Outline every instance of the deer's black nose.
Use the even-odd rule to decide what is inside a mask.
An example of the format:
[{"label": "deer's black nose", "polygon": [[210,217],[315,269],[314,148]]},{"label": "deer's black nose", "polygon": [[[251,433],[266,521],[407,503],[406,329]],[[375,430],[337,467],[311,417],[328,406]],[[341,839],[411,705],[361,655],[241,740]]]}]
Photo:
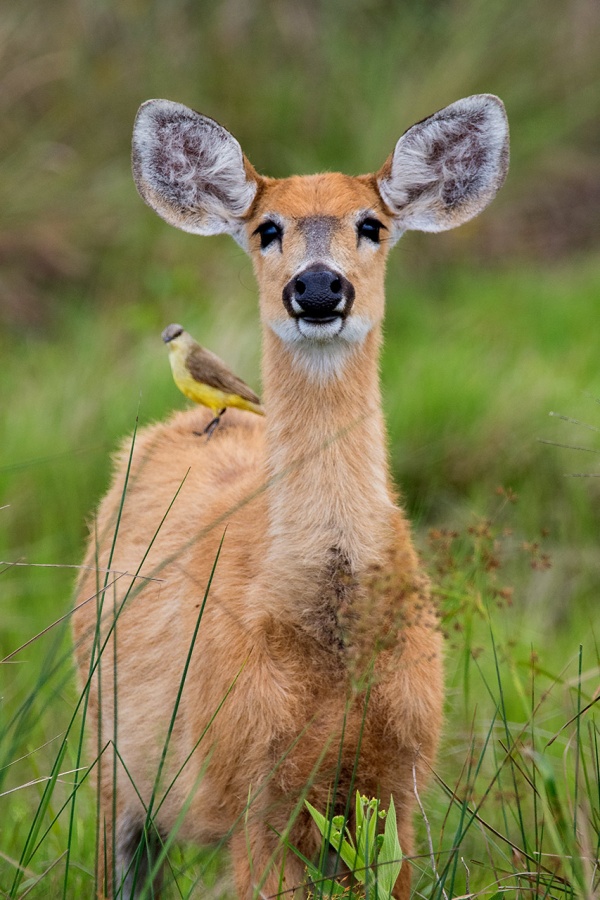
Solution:
[{"label": "deer's black nose", "polygon": [[341,275],[321,266],[308,267],[288,283],[283,290],[283,302],[290,315],[316,321],[330,320],[338,316],[346,317],[354,298],[354,289],[351,283]]}]

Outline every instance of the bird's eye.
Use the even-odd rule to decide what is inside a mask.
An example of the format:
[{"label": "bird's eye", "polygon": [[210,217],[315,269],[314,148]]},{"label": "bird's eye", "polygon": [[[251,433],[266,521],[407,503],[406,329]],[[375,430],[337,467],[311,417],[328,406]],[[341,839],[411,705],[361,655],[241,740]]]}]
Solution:
[{"label": "bird's eye", "polygon": [[364,237],[377,244],[380,243],[380,230],[386,227],[380,222],[373,218],[366,218],[358,224],[357,229],[359,238]]},{"label": "bird's eye", "polygon": [[260,234],[261,249],[266,249],[273,241],[277,240],[281,242],[283,231],[281,227],[272,220],[269,220],[260,224],[253,234]]}]

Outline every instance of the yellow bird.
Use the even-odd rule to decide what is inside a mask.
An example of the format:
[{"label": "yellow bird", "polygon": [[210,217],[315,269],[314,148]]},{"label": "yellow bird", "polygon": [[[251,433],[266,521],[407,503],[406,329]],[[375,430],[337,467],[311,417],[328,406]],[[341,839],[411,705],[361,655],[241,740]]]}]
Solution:
[{"label": "yellow bird", "polygon": [[182,393],[190,399],[211,409],[214,417],[203,432],[210,436],[228,407],[235,407],[264,415],[259,397],[239,378],[234,374],[218,356],[197,343],[187,331],[179,324],[169,324],[162,333],[162,339],[169,349],[169,359],[175,383]]}]

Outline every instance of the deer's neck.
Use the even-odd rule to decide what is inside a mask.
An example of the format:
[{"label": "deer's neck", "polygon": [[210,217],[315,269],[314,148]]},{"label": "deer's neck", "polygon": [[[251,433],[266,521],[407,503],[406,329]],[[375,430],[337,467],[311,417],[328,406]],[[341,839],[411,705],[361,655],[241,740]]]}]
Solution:
[{"label": "deer's neck", "polygon": [[390,520],[394,510],[387,465],[384,427],[380,397],[378,364],[380,341],[380,329],[374,329],[360,346],[354,347],[336,375],[298,364],[292,349],[267,329],[264,338],[263,369],[265,393],[268,465],[274,481],[269,491],[269,563],[280,577],[292,580],[309,571],[321,570],[335,559],[341,560],[355,574],[376,561],[386,544]]}]

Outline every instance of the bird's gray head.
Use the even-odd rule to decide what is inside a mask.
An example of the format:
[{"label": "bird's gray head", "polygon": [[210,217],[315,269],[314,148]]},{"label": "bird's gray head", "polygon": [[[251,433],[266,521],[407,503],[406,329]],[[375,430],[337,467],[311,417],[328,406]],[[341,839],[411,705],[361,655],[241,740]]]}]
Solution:
[{"label": "bird's gray head", "polygon": [[167,326],[163,331],[161,335],[163,342],[167,344],[176,338],[183,334],[184,330],[182,326],[174,323]]}]

